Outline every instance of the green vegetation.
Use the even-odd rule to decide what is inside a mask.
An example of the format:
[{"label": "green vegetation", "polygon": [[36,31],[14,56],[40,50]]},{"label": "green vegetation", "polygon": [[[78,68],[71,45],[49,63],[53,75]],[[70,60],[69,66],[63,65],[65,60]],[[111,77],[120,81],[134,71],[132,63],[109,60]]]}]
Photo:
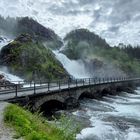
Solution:
[{"label": "green vegetation", "polygon": [[[26,78],[31,80],[32,76],[35,76],[34,78],[40,79],[39,78],[45,79],[45,78],[50,80],[51,79],[64,78],[66,74],[66,72],[59,61],[57,60],[53,54],[49,49],[44,47],[42,44],[38,43],[37,44],[31,43],[27,43],[22,45],[18,48],[15,48],[11,50],[14,60],[12,64],[12,67],[14,71],[18,71],[21,73],[25,72],[25,76],[27,75],[31,76]],[[30,72],[34,72],[35,75],[30,74],[32,73]]]},{"label": "green vegetation", "polygon": [[9,65],[7,66],[10,66],[12,72],[18,75],[23,77],[28,80],[44,80],[49,79],[47,80],[58,79],[63,79],[68,77],[68,75],[67,73],[61,64],[55,57],[54,55],[49,48],[43,46],[43,44],[39,42],[32,40],[30,36],[25,34],[23,34],[14,41],[3,48],[2,51],[0,58],[1,58],[2,63],[5,63]]},{"label": "green vegetation", "polygon": [[125,73],[130,76],[136,76],[140,75],[140,62],[138,61],[139,57],[139,52],[140,50],[138,46],[135,48],[134,48],[131,46],[126,47],[124,48],[114,47],[110,47],[106,42],[106,41],[93,33],[85,29],[79,29],[71,32],[65,37],[65,41],[67,42],[65,49],[64,48],[63,53],[67,55],[70,59],[81,59],[84,61],[88,60],[86,59],[92,60],[97,59],[105,63],[106,64],[112,65],[121,70]]},{"label": "green vegetation", "polygon": [[16,135],[13,137],[18,138],[22,137],[26,140],[75,140],[76,138],[76,136],[77,128],[74,128],[73,125],[72,121],[69,120],[63,117],[61,120],[56,123],[50,123],[42,117],[40,115],[34,114],[16,105],[10,105],[5,109],[4,116],[4,120],[6,124],[10,127],[14,128],[15,132],[16,130]]},{"label": "green vegetation", "polygon": [[94,57],[96,56],[103,60],[103,61],[107,61],[109,63],[114,65],[124,71],[127,75],[131,76],[135,76],[140,75],[140,64],[135,58],[131,57],[126,53],[119,48],[115,47],[107,49],[105,48],[100,49],[99,47],[95,47],[92,52],[91,51],[89,57],[94,56]]}]

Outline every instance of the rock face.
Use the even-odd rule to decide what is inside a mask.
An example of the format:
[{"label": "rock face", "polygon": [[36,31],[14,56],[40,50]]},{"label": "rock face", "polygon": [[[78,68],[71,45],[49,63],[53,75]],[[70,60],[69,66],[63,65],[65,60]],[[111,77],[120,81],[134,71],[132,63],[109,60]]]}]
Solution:
[{"label": "rock face", "polygon": [[97,35],[92,32],[88,31],[90,30],[84,29],[76,29],[78,30],[74,30],[67,34],[65,38],[64,37],[65,44],[66,44],[64,49],[63,52],[65,54],[71,59],[79,59],[83,58],[82,59],[88,55],[88,54],[92,52],[95,47],[104,48],[109,48],[109,46],[104,39],[101,38]]},{"label": "rock face", "polygon": [[0,89],[13,88],[11,87],[15,85],[14,84],[7,80],[6,81],[4,75],[0,74]]},{"label": "rock face", "polygon": [[16,52],[12,52],[12,50],[20,48],[21,45],[22,47],[22,44],[26,43],[31,42],[33,41],[30,35],[26,34],[23,34],[18,37],[12,42],[2,48],[0,55],[0,63],[3,65],[7,65],[15,61],[14,58],[15,57],[16,57],[14,53]]},{"label": "rock face", "polygon": [[0,42],[2,42],[4,40],[1,36],[0,38]]},{"label": "rock face", "polygon": [[4,76],[0,74],[0,80],[3,80],[4,78]]},{"label": "rock face", "polygon": [[109,47],[109,46],[104,39],[103,39],[97,35],[92,32],[91,32],[87,29],[77,29],[75,30],[74,30],[67,34],[65,38],[63,39],[66,41],[72,40],[76,42],[74,43],[77,43],[81,41],[85,41],[91,45],[95,46],[104,47]]},{"label": "rock face", "polygon": [[[22,18],[18,21],[18,30],[22,32],[27,32],[31,34],[33,36],[37,38],[37,37],[40,38],[42,37],[42,40],[44,37],[44,40],[49,40],[53,41],[53,40],[57,39],[58,36],[55,34],[53,30],[46,28],[34,20],[30,18],[26,17]],[[21,28],[23,29],[20,29]]]},{"label": "rock face", "polygon": [[51,51],[50,49],[44,47],[43,44],[37,41],[28,34],[23,34],[18,37],[15,40],[4,47],[2,49],[0,55],[0,64],[3,65],[10,67],[11,72],[17,75],[18,76],[20,76],[27,80],[49,80],[61,78],[64,79],[64,78],[68,78],[68,74],[65,70],[61,64],[55,57]]},{"label": "rock face", "polygon": [[18,20],[17,29],[17,33],[19,34],[23,33],[27,33],[31,35],[31,36],[37,40],[42,41],[48,46],[46,47],[49,47],[53,49],[59,49],[62,45],[61,39],[57,36],[59,35],[56,35],[54,31],[50,29],[43,26],[36,21],[31,18],[27,17],[23,17],[25,18],[22,18]]},{"label": "rock face", "polygon": [[49,47],[54,49],[58,48],[57,49],[61,47],[63,43],[62,42],[60,38],[54,31],[50,29],[45,27],[36,21],[31,18],[27,17],[19,18],[13,19],[15,18],[9,18],[9,17],[5,19],[4,18],[0,16],[0,30],[6,35],[12,37],[14,36],[15,38],[19,36],[20,34],[24,33],[30,34],[36,40],[44,42]]},{"label": "rock face", "polygon": [[90,59],[86,61],[86,59],[84,62],[87,68],[88,67],[90,68],[88,69],[94,70],[92,69],[97,70],[98,70],[102,68],[104,65],[103,61],[99,60],[96,58],[94,59]]},{"label": "rock face", "polygon": [[113,77],[111,78],[126,76],[126,75],[122,70],[118,68],[114,65],[113,64],[109,64],[103,61],[104,60],[100,60],[96,58],[95,59],[91,59],[86,61],[84,61],[85,65],[86,68],[89,73],[91,73],[91,76],[97,78],[97,77],[100,78],[104,78]]},{"label": "rock face", "polygon": [[33,41],[33,38],[28,34],[21,34],[20,36],[15,39],[15,41],[19,41],[21,43],[25,43]]}]

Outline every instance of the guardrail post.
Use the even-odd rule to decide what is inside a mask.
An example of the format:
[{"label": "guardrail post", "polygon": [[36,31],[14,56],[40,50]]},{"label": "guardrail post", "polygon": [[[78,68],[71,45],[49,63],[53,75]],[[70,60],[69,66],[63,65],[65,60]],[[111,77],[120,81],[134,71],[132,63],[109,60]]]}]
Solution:
[{"label": "guardrail post", "polygon": [[100,77],[99,79],[99,84],[100,82]]},{"label": "guardrail post", "polygon": [[70,81],[68,79],[68,88],[70,88]]},{"label": "guardrail post", "polygon": [[36,86],[34,81],[34,94],[36,94]]},{"label": "guardrail post", "polygon": [[83,80],[83,87],[84,85],[84,78]]},{"label": "guardrail post", "polygon": [[103,80],[103,83],[106,83],[104,81],[105,81],[103,77],[102,81]]},{"label": "guardrail post", "polygon": [[89,86],[90,84],[90,77],[89,79]]},{"label": "guardrail post", "polygon": [[61,85],[60,80],[58,84],[59,84],[59,91],[61,89]]},{"label": "guardrail post", "polygon": [[94,84],[96,84],[96,81],[94,77]]},{"label": "guardrail post", "polygon": [[77,86],[77,78],[76,80],[76,88]]},{"label": "guardrail post", "polygon": [[17,97],[17,83],[15,86],[15,94],[16,92],[15,97]]},{"label": "guardrail post", "polygon": [[48,80],[48,92],[50,89],[50,82]]}]

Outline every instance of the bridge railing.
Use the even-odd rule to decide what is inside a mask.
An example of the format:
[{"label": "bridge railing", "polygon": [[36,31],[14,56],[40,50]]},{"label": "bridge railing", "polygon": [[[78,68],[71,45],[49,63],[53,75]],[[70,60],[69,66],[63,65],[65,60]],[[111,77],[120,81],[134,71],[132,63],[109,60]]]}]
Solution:
[{"label": "bridge railing", "polygon": [[17,97],[23,95],[28,91],[29,94],[38,94],[41,89],[42,91],[40,92],[48,92],[58,90],[72,88],[86,86],[99,84],[112,83],[126,81],[137,79],[140,80],[140,78],[136,78],[120,77],[106,77],[104,78],[93,78],[75,79],[60,80],[52,81],[38,81],[34,82],[30,81],[19,81],[16,83],[15,81],[13,82],[17,84],[6,84],[0,85],[0,95],[13,94],[14,94],[14,97]]}]

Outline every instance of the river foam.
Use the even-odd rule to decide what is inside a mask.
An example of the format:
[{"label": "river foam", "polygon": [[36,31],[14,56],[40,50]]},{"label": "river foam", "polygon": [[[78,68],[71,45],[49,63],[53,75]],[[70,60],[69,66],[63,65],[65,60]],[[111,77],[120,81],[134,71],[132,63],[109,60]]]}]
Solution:
[{"label": "river foam", "polygon": [[91,124],[88,128],[83,129],[78,135],[77,133],[77,140],[140,140],[140,89],[139,87],[136,91],[137,94],[122,93],[118,94],[120,95],[103,97],[104,98],[100,100],[90,99],[83,99],[85,100],[81,101],[80,106],[81,110],[75,111],[73,114],[79,117],[81,117],[79,115],[82,109],[86,113],[83,113],[85,118],[89,119]]}]

